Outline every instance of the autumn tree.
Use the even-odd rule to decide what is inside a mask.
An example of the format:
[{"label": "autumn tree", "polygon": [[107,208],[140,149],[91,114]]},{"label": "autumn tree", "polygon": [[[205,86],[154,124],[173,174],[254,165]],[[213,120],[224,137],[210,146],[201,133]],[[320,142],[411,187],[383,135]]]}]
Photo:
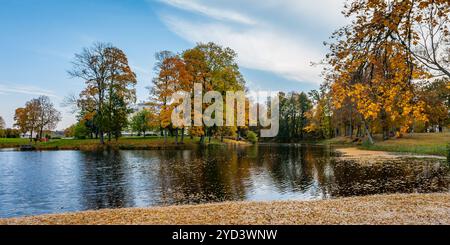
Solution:
[{"label": "autumn tree", "polygon": [[305,114],[308,119],[308,124],[304,130],[311,135],[317,138],[327,139],[332,137],[337,134],[333,134],[332,110],[331,99],[330,95],[329,90],[326,86],[322,85],[320,90],[313,90],[309,93],[309,97],[312,102],[312,109]]},{"label": "autumn tree", "polygon": [[449,30],[450,24],[450,2],[447,0],[406,0],[402,1],[390,1],[387,3],[379,3],[373,4],[369,8],[375,9],[382,8],[388,8],[392,10],[391,19],[385,20],[392,31],[391,36],[401,42],[401,43],[413,57],[416,63],[423,66],[434,76],[440,77],[444,76],[450,79],[450,34]]},{"label": "autumn tree", "polygon": [[422,86],[420,92],[419,90],[419,95],[422,101],[424,101],[426,105],[425,108],[425,113],[429,119],[425,125],[426,129],[430,128],[432,131],[442,132],[444,127],[450,126],[450,88],[447,84],[449,83],[447,79],[439,79],[431,82],[428,82]]},{"label": "autumn tree", "polygon": [[33,99],[27,102],[26,103],[25,107],[16,109],[14,118],[15,122],[15,126],[19,128],[20,132],[23,134],[30,133],[30,142],[36,132],[36,138],[41,137],[43,129],[47,127],[50,129],[53,128],[60,119],[59,111],[54,110],[53,106],[45,96],[43,96],[37,99]]},{"label": "autumn tree", "polygon": [[171,96],[177,91],[178,83],[176,76],[176,72],[177,66],[181,62],[179,58],[174,54],[169,51],[162,51],[154,55],[157,61],[154,68],[157,75],[153,80],[153,86],[150,88],[152,99],[159,109],[159,115],[160,127],[164,136],[165,143],[167,140],[168,130],[171,129],[172,124],[171,121],[171,115],[174,107],[171,104]]},{"label": "autumn tree", "polygon": [[18,108],[15,110],[15,114],[14,118],[15,122],[14,127],[18,128],[18,129],[22,135],[24,135],[29,131],[29,127],[27,118],[28,116],[26,110],[26,108]]},{"label": "autumn tree", "polygon": [[32,140],[33,136],[33,135],[38,129],[40,113],[40,107],[38,99],[34,99],[26,103],[25,108],[22,112],[26,114],[20,116],[19,118],[25,121],[22,123],[27,126],[24,127],[29,131],[30,135],[30,141]]},{"label": "autumn tree", "polygon": [[[166,92],[171,92],[170,96],[181,91],[187,92],[192,90],[193,86],[192,81],[192,77],[187,70],[185,62],[181,58],[179,55],[167,58],[163,61],[164,65],[164,69],[160,71],[160,75],[164,76],[168,81],[167,82],[168,87]],[[175,107],[179,105],[174,101],[170,101],[170,105],[166,104],[163,108],[163,118],[165,122],[171,121],[171,116]],[[176,127],[171,122],[167,125],[174,131],[175,137],[175,143],[179,144],[179,129],[181,129],[181,143],[184,143],[184,137],[185,127],[180,128]]]},{"label": "autumn tree", "polygon": [[38,139],[43,137],[44,130],[52,130],[56,128],[57,124],[61,119],[61,113],[55,109],[49,97],[45,96],[40,96],[40,97],[27,102],[24,108],[20,108],[16,109],[14,120],[16,121],[15,126],[19,128],[20,132],[23,134],[30,133],[30,141],[32,138],[34,133],[36,133]]},{"label": "autumn tree", "polygon": [[93,47],[84,49],[80,54],[76,54],[73,63],[73,69],[68,73],[75,78],[80,78],[84,80],[86,87],[80,94],[80,100],[93,102],[94,110],[96,118],[95,123],[99,129],[100,142],[104,144],[104,133],[106,129],[104,123],[106,119],[104,115],[106,96],[108,86],[108,79],[110,76],[107,59],[106,49],[111,48],[111,45],[101,43],[97,43]]},{"label": "autumn tree", "polygon": [[[192,78],[193,83],[197,83],[202,85],[203,93],[214,90],[220,92],[225,99],[227,91],[245,91],[245,82],[236,61],[237,55],[235,51],[227,47],[223,47],[211,42],[205,44],[201,43],[192,49],[187,50],[182,54],[187,67],[187,70]],[[201,141],[202,143],[208,134],[210,138],[215,132],[223,136],[223,134],[233,134],[229,128],[227,129],[216,127],[203,127],[192,129],[201,135]],[[236,108],[225,108],[224,115],[228,111]],[[205,104],[203,109],[209,105]]]},{"label": "autumn tree", "polygon": [[[192,87],[185,92],[190,92],[192,95],[192,101],[194,101],[194,83],[201,84],[202,88],[202,97],[207,92],[212,90],[212,84],[210,83],[211,79],[210,80],[211,75],[210,70],[208,66],[206,54],[201,49],[197,48],[193,48],[187,50],[183,52],[182,57],[186,64],[186,68],[192,79]],[[203,111],[206,107],[206,105],[203,105],[199,108],[193,106],[192,111],[192,123],[193,127],[190,128],[190,135],[200,137],[200,141],[203,143],[205,139],[206,133],[206,128],[202,126],[194,126],[197,124],[196,121],[200,121],[203,126],[203,119],[198,116],[203,115]]]},{"label": "autumn tree", "polygon": [[39,138],[43,138],[44,129],[45,130],[54,130],[59,122],[61,121],[61,113],[55,109],[53,103],[51,102],[49,97],[45,96],[40,96],[40,97],[36,99],[36,103],[38,106],[38,120],[37,124],[38,136]]},{"label": "autumn tree", "polygon": [[128,121],[127,120],[128,116],[131,112],[130,105],[136,103],[136,93],[135,86],[137,82],[136,76],[129,66],[127,57],[123,51],[115,47],[111,47],[105,50],[106,54],[109,72],[109,76],[107,86],[107,98],[106,114],[108,118],[106,125],[108,133],[108,140],[110,140],[113,134],[117,140],[123,130],[127,125]]},{"label": "autumn tree", "polygon": [[408,41],[413,42],[411,19],[408,27],[398,23],[405,18],[401,13],[406,14],[404,2],[412,1],[381,1],[370,0],[366,1],[355,1],[343,11],[346,16],[356,19],[352,24],[337,31],[333,36],[335,42],[330,45],[331,52],[326,58],[331,67],[328,71],[326,79],[330,85],[333,102],[333,106],[337,109],[342,108],[344,100],[355,104],[355,108],[359,114],[364,125],[369,141],[373,143],[372,133],[374,127],[378,126],[383,133],[384,139],[389,138],[391,132],[396,132],[398,136],[408,131],[415,121],[425,121],[424,110],[424,102],[420,101],[416,93],[417,88],[413,81],[425,78],[425,71],[415,64],[414,57],[404,46],[404,42],[396,38],[395,34],[409,32]]},{"label": "autumn tree", "polygon": [[104,136],[106,132],[111,140],[111,135],[115,135],[116,139],[120,136],[120,132],[126,125],[127,115],[131,112],[128,108],[130,103],[135,103],[135,92],[134,87],[136,83],[136,77],[128,64],[128,61],[124,52],[110,44],[98,43],[92,47],[84,49],[80,54],[76,54],[73,64],[73,69],[68,73],[75,78],[80,78],[84,80],[86,87],[80,94],[78,105],[82,115],[93,121],[93,126],[98,132],[100,138],[100,142],[104,145]]}]

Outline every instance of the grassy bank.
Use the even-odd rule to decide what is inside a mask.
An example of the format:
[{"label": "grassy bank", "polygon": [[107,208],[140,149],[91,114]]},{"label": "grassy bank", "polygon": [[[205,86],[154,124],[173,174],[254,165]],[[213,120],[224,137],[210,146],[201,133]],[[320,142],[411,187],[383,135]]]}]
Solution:
[{"label": "grassy bank", "polygon": [[[103,146],[100,144],[98,139],[88,139],[84,140],[70,139],[61,139],[51,140],[48,142],[40,142],[32,145],[38,150],[95,150],[104,147],[107,147],[115,149],[128,149],[132,150],[145,149],[160,149],[171,148],[180,149],[194,146],[199,144],[199,139],[197,138],[192,139],[189,137],[185,137],[184,144],[175,144],[175,138],[168,138],[167,143],[160,137],[149,137],[145,138],[141,137],[129,137],[127,138],[121,138],[117,141],[113,140],[110,142],[106,141],[106,144]],[[0,138],[0,148],[13,148],[30,143],[28,139],[6,139]],[[207,139],[207,144],[241,144],[244,142],[237,142],[229,140],[222,142],[217,139],[212,139],[210,143]]]},{"label": "grassy bank", "polygon": [[254,202],[235,202],[190,206],[178,206],[154,208],[138,208],[94,211],[13,219],[0,219],[0,224],[51,225],[77,225],[81,224],[90,225],[132,224],[173,225],[190,225],[194,224],[209,225],[282,225],[287,224],[291,225],[304,224],[450,224],[450,194],[414,194],[410,195],[384,195],[317,201]]},{"label": "grassy bank", "polygon": [[17,138],[10,139],[4,138],[0,138],[0,148],[13,148],[18,147],[21,145],[28,144],[29,142],[29,140],[27,139],[15,139]]},{"label": "grassy bank", "polygon": [[447,146],[450,142],[450,133],[426,133],[422,134],[410,134],[406,135],[402,138],[394,138],[384,141],[382,139],[380,135],[375,135],[375,144],[371,145],[367,144],[363,144],[359,142],[353,143],[351,139],[344,137],[339,137],[334,139],[328,140],[325,142],[335,145],[347,145],[358,146],[360,149],[377,151],[398,152],[410,153],[428,155],[432,155],[447,156]]}]

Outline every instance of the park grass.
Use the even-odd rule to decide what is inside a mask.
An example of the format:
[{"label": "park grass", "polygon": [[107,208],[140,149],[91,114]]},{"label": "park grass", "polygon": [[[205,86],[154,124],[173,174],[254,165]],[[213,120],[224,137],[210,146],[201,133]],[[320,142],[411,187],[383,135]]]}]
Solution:
[{"label": "park grass", "polygon": [[24,145],[29,143],[29,139],[13,138],[0,138],[0,148],[15,148],[21,146],[19,145]]},{"label": "park grass", "polygon": [[[169,137],[166,143],[163,137],[124,137],[117,141],[113,139],[109,142],[107,139],[105,145],[101,145],[98,139],[56,139],[45,142],[32,143],[36,150],[95,150],[105,148],[128,150],[161,149],[182,149],[195,146],[199,144],[199,139],[197,138],[192,139],[189,137],[185,137],[184,144],[175,144],[175,137]],[[15,148],[21,145],[31,144],[28,139],[6,139],[0,138],[0,148]],[[206,144],[218,145],[227,144],[232,144],[235,142],[228,140],[222,142],[218,139],[213,138],[210,143],[206,138]]]},{"label": "park grass", "polygon": [[382,139],[380,135],[375,135],[375,144],[372,145],[365,143],[358,142],[354,143],[347,137],[339,137],[325,142],[334,145],[353,146],[357,145],[361,149],[366,150],[391,152],[410,153],[424,155],[428,155],[447,156],[448,152],[448,146],[450,143],[450,132],[444,133],[424,133],[408,134],[401,138],[394,138],[384,141]]}]

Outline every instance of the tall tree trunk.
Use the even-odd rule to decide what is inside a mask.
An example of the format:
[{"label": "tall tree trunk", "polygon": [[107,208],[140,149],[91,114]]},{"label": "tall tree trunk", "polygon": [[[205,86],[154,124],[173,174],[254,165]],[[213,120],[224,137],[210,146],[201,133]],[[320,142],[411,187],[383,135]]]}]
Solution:
[{"label": "tall tree trunk", "polygon": [[102,145],[105,144],[104,138],[104,134],[103,130],[100,130],[99,134],[100,142]]},{"label": "tall tree trunk", "polygon": [[352,107],[350,107],[350,138],[353,139],[353,118]]},{"label": "tall tree trunk", "polygon": [[39,133],[39,139],[42,139],[43,137],[42,138],[43,134],[43,129],[41,126]]},{"label": "tall tree trunk", "polygon": [[178,144],[178,128],[176,128],[175,131],[175,143]]},{"label": "tall tree trunk", "polygon": [[205,135],[201,135],[200,142],[202,144],[204,144],[205,140]]},{"label": "tall tree trunk", "polygon": [[182,128],[181,133],[181,144],[184,144],[185,128]]},{"label": "tall tree trunk", "polygon": [[166,145],[167,141],[167,129],[163,129],[164,138],[164,142]]},{"label": "tall tree trunk", "polygon": [[390,138],[389,131],[389,126],[387,120],[387,115],[383,108],[383,110],[381,112],[381,123],[383,136],[383,140],[388,140]]},{"label": "tall tree trunk", "polygon": [[30,138],[30,142],[32,142],[33,138],[33,129],[31,129]]},{"label": "tall tree trunk", "polygon": [[374,144],[374,141],[372,135],[368,126],[366,122],[364,122],[365,130],[370,144]]}]

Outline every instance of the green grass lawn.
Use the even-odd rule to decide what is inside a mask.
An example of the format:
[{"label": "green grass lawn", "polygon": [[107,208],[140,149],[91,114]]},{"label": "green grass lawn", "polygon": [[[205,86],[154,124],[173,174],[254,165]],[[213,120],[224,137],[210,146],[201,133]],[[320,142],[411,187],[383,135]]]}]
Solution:
[{"label": "green grass lawn", "polygon": [[409,133],[402,138],[393,138],[389,140],[383,141],[380,135],[375,135],[375,144],[373,145],[357,143],[353,143],[347,138],[341,137],[333,139],[326,141],[328,143],[338,145],[358,145],[362,149],[369,150],[412,153],[417,154],[434,155],[447,156],[448,152],[447,148],[450,143],[450,133],[419,133],[411,135]]},{"label": "green grass lawn", "polygon": [[27,139],[14,139],[0,138],[0,148],[12,148],[17,147],[21,145],[28,144],[29,142],[29,140]]},{"label": "green grass lawn", "polygon": [[[172,146],[176,146],[174,137],[169,137],[166,143],[163,137],[124,137],[117,141],[113,139],[110,143],[105,139],[106,145],[121,149],[139,149],[165,147]],[[99,139],[87,139],[83,140],[73,139],[57,139],[55,140],[51,140],[47,142],[32,143],[37,149],[95,149],[100,147]],[[13,148],[22,145],[30,144],[29,139],[10,139],[0,138],[0,148]],[[184,146],[196,145],[199,141],[199,138],[192,139],[189,137],[184,137]],[[221,144],[221,142],[217,139],[212,139],[211,144]],[[208,138],[205,143],[209,143]],[[178,140],[182,140],[180,136]]]}]

